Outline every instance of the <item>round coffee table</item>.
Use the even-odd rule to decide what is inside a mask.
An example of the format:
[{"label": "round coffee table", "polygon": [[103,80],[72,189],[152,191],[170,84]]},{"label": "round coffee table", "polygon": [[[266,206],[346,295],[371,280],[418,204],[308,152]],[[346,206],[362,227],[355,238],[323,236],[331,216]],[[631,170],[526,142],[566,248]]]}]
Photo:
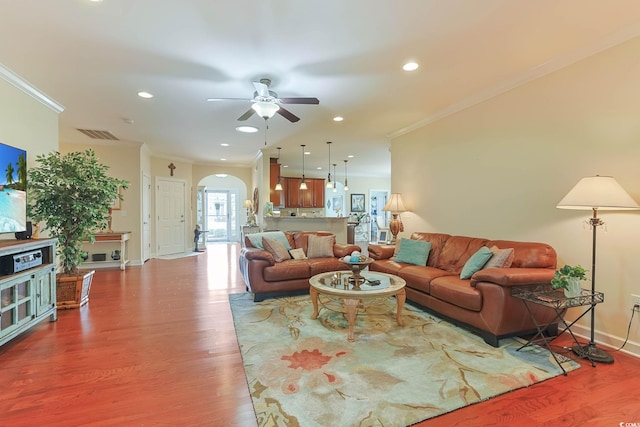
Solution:
[{"label": "round coffee table", "polygon": [[318,319],[319,309],[318,303],[320,295],[326,296],[329,302],[339,302],[338,307],[333,307],[329,304],[322,305],[332,310],[342,308],[346,312],[348,323],[348,341],[354,341],[354,326],[358,309],[372,305],[382,305],[390,296],[396,296],[396,321],[399,326],[404,326],[401,315],[406,296],[405,288],[406,282],[401,278],[390,274],[366,271],[361,273],[366,282],[356,287],[349,280],[353,273],[342,271],[317,274],[310,278],[310,294],[314,310],[311,319]]}]

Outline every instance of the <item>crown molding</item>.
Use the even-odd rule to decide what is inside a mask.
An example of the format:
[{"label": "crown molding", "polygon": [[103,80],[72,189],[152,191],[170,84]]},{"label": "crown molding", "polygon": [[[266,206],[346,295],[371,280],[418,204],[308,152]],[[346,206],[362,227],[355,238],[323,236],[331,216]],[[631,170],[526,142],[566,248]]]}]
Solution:
[{"label": "crown molding", "polygon": [[640,36],[640,23],[635,23],[610,34],[592,43],[561,55],[557,56],[546,62],[530,68],[517,75],[441,110],[415,123],[388,134],[386,138],[393,139],[420,128],[443,118],[474,106],[551,73],[567,67],[589,57]]},{"label": "crown molding", "polygon": [[60,104],[39,90],[15,73],[9,69],[0,64],[0,77],[18,89],[24,92],[59,114],[64,111],[64,107]]}]

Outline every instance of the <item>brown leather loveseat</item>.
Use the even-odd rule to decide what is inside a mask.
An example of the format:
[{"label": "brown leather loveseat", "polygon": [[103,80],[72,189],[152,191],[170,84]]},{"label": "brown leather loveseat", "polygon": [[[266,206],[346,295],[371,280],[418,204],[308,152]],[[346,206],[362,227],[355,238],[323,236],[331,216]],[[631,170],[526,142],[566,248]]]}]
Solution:
[{"label": "brown leather loveseat", "polygon": [[[256,233],[245,237],[245,247],[240,251],[239,266],[248,291],[254,293],[254,301],[258,302],[270,297],[307,293],[309,289],[309,278],[317,274],[330,271],[349,270],[348,266],[337,259],[356,251],[360,251],[360,246],[335,243],[335,237],[332,233],[320,232],[302,231],[298,232],[278,232],[283,233],[291,249],[298,249],[310,257],[303,259],[280,259],[267,249],[255,246],[261,246],[261,239],[270,233]],[[313,257],[313,253],[309,251],[309,239],[310,235],[331,239],[331,244],[326,253],[319,257]]]},{"label": "brown leather loveseat", "polygon": [[[525,285],[548,284],[553,277],[556,265],[556,252],[551,246],[541,243],[494,240],[437,233],[415,232],[409,239],[431,242],[431,248],[425,265],[415,265],[394,261],[395,246],[385,245],[369,245],[369,255],[376,260],[369,266],[370,270],[397,275],[406,281],[406,294],[407,298],[457,325],[465,327],[480,335],[487,343],[497,347],[501,338],[526,334],[536,329],[522,301],[511,296],[511,287]],[[466,263],[482,246],[496,250],[513,248],[508,253],[511,258],[508,267],[495,267],[480,269],[465,280],[460,277]],[[553,310],[539,305],[529,304],[538,324],[550,323],[554,317]]]}]

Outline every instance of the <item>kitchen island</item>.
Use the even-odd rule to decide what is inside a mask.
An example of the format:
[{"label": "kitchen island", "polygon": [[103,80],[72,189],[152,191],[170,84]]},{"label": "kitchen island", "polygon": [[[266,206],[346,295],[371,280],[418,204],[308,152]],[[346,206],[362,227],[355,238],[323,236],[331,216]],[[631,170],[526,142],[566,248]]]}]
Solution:
[{"label": "kitchen island", "polygon": [[336,237],[336,243],[347,244],[347,225],[348,217],[333,217],[301,216],[285,216],[277,217],[272,216],[268,217],[264,217],[265,230],[296,231],[325,231],[333,233]]}]

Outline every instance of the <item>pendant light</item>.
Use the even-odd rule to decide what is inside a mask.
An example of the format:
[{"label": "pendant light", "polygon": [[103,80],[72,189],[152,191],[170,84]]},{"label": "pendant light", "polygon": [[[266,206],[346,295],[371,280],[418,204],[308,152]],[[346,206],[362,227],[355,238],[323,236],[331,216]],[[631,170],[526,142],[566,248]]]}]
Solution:
[{"label": "pendant light", "polygon": [[305,181],[304,166],[304,154],[305,156],[304,149],[305,145],[303,144],[301,144],[302,150],[302,178],[301,183],[299,189],[302,190],[307,190],[307,185]]},{"label": "pendant light", "polygon": [[[337,189],[336,182],[334,179],[333,186],[333,192],[337,192]],[[333,166],[334,172],[334,178],[336,174],[336,165],[334,162]]]},{"label": "pendant light", "polygon": [[278,169],[278,181],[274,188],[274,190],[278,191],[282,191],[283,189],[281,182],[280,167],[280,161],[279,163],[280,157],[280,153],[281,147],[277,147],[278,153],[277,161]]},{"label": "pendant light", "polygon": [[344,160],[345,168],[345,176],[344,189],[345,191],[349,191],[347,176],[347,164],[348,160]]},{"label": "pendant light", "polygon": [[[327,142],[329,149],[329,169],[327,181],[326,188],[332,188],[331,175],[331,146],[332,142],[328,141]],[[335,172],[334,174],[334,179],[335,177]]]}]

